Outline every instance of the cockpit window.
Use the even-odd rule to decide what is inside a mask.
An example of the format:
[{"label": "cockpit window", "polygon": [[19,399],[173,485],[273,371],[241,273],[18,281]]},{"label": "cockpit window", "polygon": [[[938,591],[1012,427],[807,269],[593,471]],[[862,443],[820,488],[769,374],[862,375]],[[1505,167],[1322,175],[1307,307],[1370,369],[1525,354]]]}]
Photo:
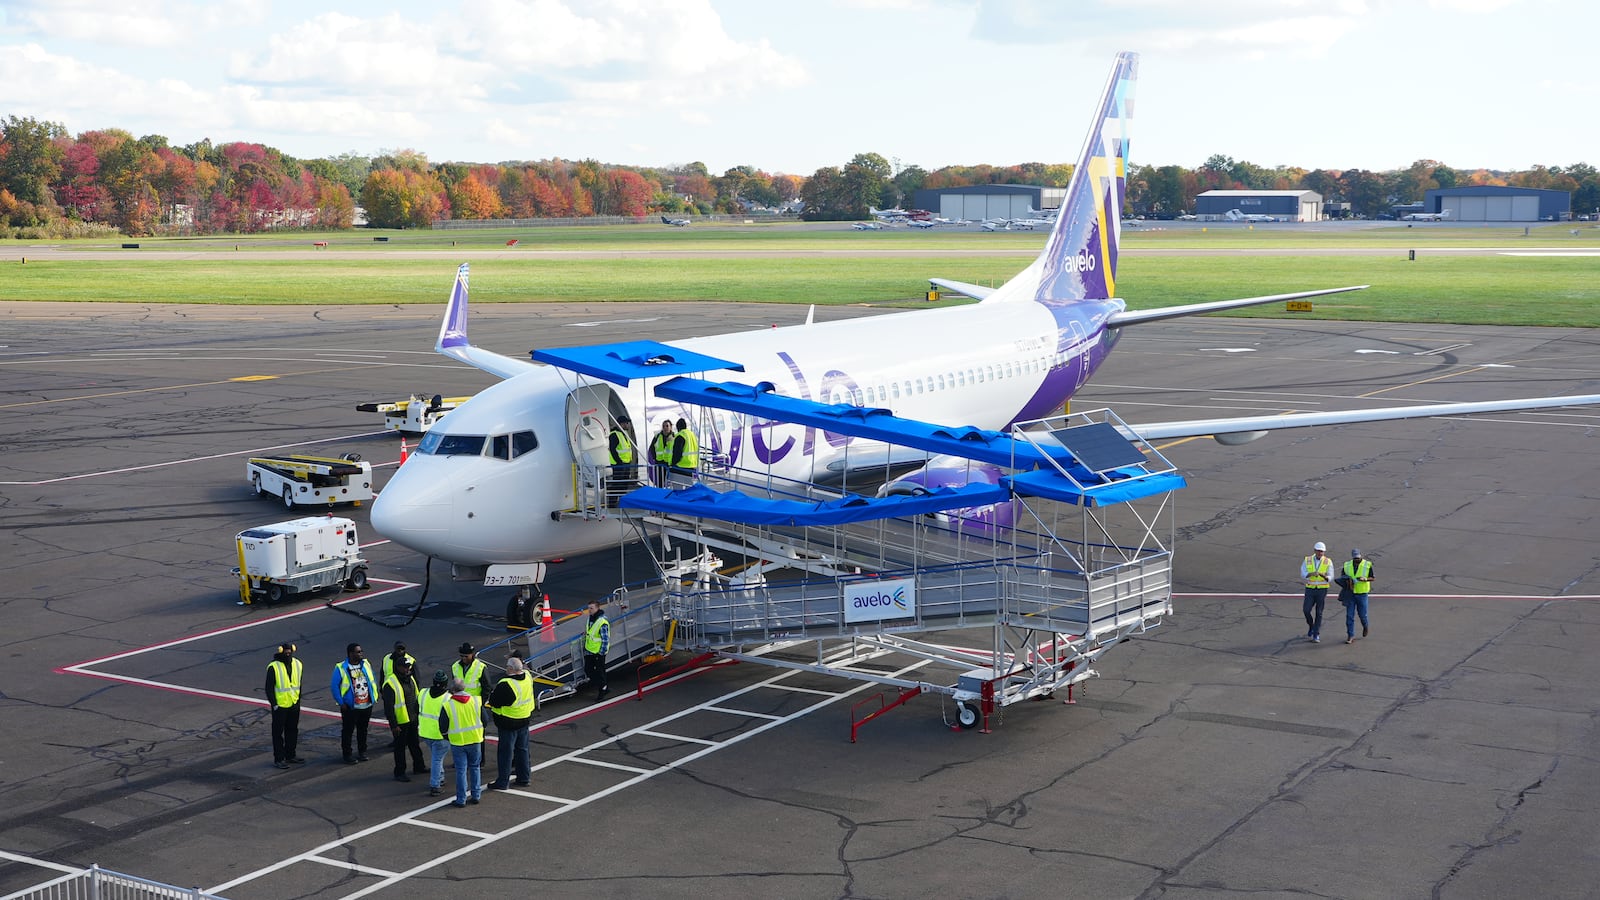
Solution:
[{"label": "cockpit window", "polygon": [[538,443],[533,431],[519,431],[511,435],[511,455],[513,459],[537,449]]},{"label": "cockpit window", "polygon": [[[443,435],[433,451],[434,455],[449,456],[477,456],[483,453],[486,437],[481,435]],[[428,436],[432,437],[435,433],[430,431]]]},{"label": "cockpit window", "polygon": [[498,459],[505,460],[510,460],[510,435],[495,435],[490,438],[490,455]]}]

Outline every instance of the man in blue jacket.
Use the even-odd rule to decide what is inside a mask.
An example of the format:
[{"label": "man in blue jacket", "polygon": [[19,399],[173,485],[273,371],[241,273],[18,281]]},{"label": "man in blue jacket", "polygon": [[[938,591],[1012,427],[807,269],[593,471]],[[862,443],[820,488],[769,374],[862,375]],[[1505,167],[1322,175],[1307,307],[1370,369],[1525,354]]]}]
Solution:
[{"label": "man in blue jacket", "polygon": [[[357,642],[347,645],[347,658],[334,667],[329,691],[339,704],[341,716],[341,747],[344,763],[349,764],[367,760],[368,728],[377,692],[377,684],[371,665],[365,660],[362,647]],[[355,738],[355,754],[352,753],[352,734]]]}]

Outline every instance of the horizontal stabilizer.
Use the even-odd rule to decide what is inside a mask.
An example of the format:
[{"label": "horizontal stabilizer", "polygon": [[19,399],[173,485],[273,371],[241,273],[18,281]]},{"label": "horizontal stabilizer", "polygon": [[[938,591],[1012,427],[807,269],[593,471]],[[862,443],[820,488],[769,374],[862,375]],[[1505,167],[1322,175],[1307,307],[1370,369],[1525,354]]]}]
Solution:
[{"label": "horizontal stabilizer", "polygon": [[969,283],[940,278],[930,278],[929,282],[938,288],[976,299],[981,300],[995,292],[995,288]]},{"label": "horizontal stabilizer", "polygon": [[1368,285],[1353,286],[1202,303],[1138,311],[1126,310],[1113,314],[1106,323],[1106,328],[1117,328],[1198,314],[1340,293],[1366,289]]},{"label": "horizontal stabilizer", "polygon": [[1600,404],[1600,395],[1577,395],[1564,397],[1529,398],[1512,400],[1430,404],[1362,410],[1331,411],[1270,416],[1250,416],[1127,425],[1128,437],[1156,440],[1210,435],[1225,444],[1245,443],[1274,430],[1404,419],[1546,409]]}]

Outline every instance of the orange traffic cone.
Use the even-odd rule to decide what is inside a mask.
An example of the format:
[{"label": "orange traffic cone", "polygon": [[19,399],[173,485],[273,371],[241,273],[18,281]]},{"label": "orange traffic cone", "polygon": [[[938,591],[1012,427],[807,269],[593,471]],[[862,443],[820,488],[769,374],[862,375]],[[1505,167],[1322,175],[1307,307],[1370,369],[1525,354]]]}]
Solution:
[{"label": "orange traffic cone", "polygon": [[552,643],[556,641],[555,631],[549,598],[548,594],[543,594],[542,599],[542,609],[540,631],[540,641],[546,643]]},{"label": "orange traffic cone", "polygon": [[408,457],[408,449],[406,439],[402,436],[401,440],[399,464],[403,465],[406,461]]}]

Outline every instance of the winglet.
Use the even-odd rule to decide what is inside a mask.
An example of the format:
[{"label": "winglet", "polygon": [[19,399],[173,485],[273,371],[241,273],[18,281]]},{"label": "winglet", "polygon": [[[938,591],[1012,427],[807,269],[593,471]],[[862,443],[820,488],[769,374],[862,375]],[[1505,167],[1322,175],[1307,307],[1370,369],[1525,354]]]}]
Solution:
[{"label": "winglet", "polygon": [[446,354],[448,349],[470,346],[467,335],[468,289],[469,264],[463,262],[458,269],[453,289],[448,304],[436,345],[436,351]]},{"label": "winglet", "polygon": [[1101,97],[1099,109],[1071,178],[1057,220],[1040,260],[1042,267],[1036,300],[1098,300],[1114,298],[1116,269],[1128,162],[1129,135],[1139,54],[1124,51],[1118,55]]}]

